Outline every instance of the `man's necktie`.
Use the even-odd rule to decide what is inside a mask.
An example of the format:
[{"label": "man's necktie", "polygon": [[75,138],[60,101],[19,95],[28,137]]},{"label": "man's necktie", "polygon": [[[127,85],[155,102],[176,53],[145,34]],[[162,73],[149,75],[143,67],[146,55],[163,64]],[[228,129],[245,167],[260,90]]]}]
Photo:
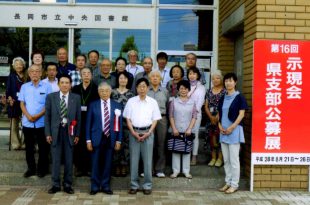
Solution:
[{"label": "man's necktie", "polygon": [[109,111],[107,103],[107,101],[104,101],[104,114],[103,118],[104,122],[104,135],[107,137],[109,137],[110,133],[110,120]]},{"label": "man's necktie", "polygon": [[67,108],[65,100],[65,95],[63,95],[60,103],[61,115],[61,122],[62,126],[65,126],[66,123],[63,122],[63,119],[66,118],[67,114]]}]

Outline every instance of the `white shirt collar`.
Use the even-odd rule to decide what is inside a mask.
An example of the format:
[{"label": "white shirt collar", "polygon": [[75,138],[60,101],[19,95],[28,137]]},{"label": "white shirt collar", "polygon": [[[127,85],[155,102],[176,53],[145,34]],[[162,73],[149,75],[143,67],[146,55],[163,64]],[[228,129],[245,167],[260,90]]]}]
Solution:
[{"label": "white shirt collar", "polygon": [[60,93],[60,97],[61,99],[63,95],[66,97],[64,98],[68,98],[69,92],[67,94],[63,94],[60,90],[59,92]]},{"label": "white shirt collar", "polygon": [[[107,104],[110,104],[110,98],[106,100]],[[104,100],[102,98],[101,101],[102,105],[104,102]]]}]

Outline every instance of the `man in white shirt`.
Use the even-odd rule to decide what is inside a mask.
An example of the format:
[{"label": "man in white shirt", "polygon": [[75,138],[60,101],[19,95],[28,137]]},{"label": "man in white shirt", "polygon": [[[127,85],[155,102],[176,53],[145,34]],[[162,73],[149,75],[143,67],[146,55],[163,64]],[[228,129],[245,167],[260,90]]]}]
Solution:
[{"label": "man in white shirt", "polygon": [[47,63],[47,78],[43,80],[42,81],[46,83],[50,84],[50,85],[52,88],[52,92],[57,92],[59,91],[58,80],[56,77],[57,73],[57,64],[52,62],[48,62],[50,63]]},{"label": "man in white shirt", "polygon": [[156,126],[158,120],[162,118],[157,101],[147,95],[149,83],[147,79],[142,78],[137,81],[136,85],[138,96],[129,99],[125,107],[123,115],[127,121],[127,125],[130,131],[129,141],[130,157],[130,174],[131,180],[129,194],[136,194],[139,188],[139,177],[138,172],[139,162],[140,156],[142,156],[144,167],[144,174],[143,193],[147,195],[151,194],[152,190],[152,162],[153,148],[154,136],[153,132]]},{"label": "man in white shirt", "polygon": [[157,70],[159,70],[160,71],[162,80],[161,81],[161,87],[162,87],[166,88],[167,83],[171,80],[170,75],[170,68],[166,67],[168,60],[168,55],[164,52],[159,52],[157,55],[157,60],[158,66]]},{"label": "man in white shirt", "polygon": [[133,50],[131,50],[127,52],[129,63],[126,67],[126,71],[130,72],[134,77],[139,73],[144,71],[143,67],[142,66],[137,64],[138,56],[138,55],[137,51]]}]

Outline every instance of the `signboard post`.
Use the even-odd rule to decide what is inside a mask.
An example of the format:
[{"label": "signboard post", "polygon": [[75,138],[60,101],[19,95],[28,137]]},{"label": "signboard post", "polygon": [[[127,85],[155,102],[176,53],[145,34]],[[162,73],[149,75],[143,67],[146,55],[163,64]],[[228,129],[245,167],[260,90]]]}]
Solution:
[{"label": "signboard post", "polygon": [[309,56],[310,48],[310,41],[255,40],[254,43],[254,64],[253,87],[253,103],[252,134],[251,174],[251,191],[253,191],[254,171],[254,165],[310,165],[310,135],[308,121],[309,123],[310,105],[310,81],[306,79],[310,78],[310,60]]}]

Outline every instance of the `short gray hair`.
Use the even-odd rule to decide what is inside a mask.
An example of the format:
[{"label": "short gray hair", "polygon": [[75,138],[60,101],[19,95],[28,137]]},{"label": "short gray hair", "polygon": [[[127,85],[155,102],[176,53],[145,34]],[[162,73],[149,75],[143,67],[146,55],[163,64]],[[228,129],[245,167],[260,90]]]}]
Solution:
[{"label": "short gray hair", "polygon": [[211,74],[211,79],[215,76],[219,76],[222,82],[223,80],[223,76],[221,70],[215,69],[217,70],[212,71]]},{"label": "short gray hair", "polygon": [[101,82],[98,86],[98,91],[101,87],[102,88],[106,87],[109,88],[110,91],[112,91],[112,89],[111,85],[106,82]]},{"label": "short gray hair", "polygon": [[38,67],[42,73],[42,67],[38,65],[34,64],[33,64],[28,68],[28,72],[34,68],[34,67]]},{"label": "short gray hair", "polygon": [[161,80],[162,80],[162,78],[161,74],[159,70],[153,70],[149,73],[148,77],[151,78],[151,76],[156,75],[156,74],[159,75]]},{"label": "short gray hair", "polygon": [[127,54],[128,58],[129,56],[129,55],[133,54],[137,56],[138,56],[138,54],[136,50],[129,50]]},{"label": "short gray hair", "polygon": [[23,58],[21,57],[18,57],[14,58],[12,62],[12,65],[15,69],[16,63],[17,61],[18,63],[18,61],[22,63],[24,68],[25,68],[26,63],[25,62]]}]

